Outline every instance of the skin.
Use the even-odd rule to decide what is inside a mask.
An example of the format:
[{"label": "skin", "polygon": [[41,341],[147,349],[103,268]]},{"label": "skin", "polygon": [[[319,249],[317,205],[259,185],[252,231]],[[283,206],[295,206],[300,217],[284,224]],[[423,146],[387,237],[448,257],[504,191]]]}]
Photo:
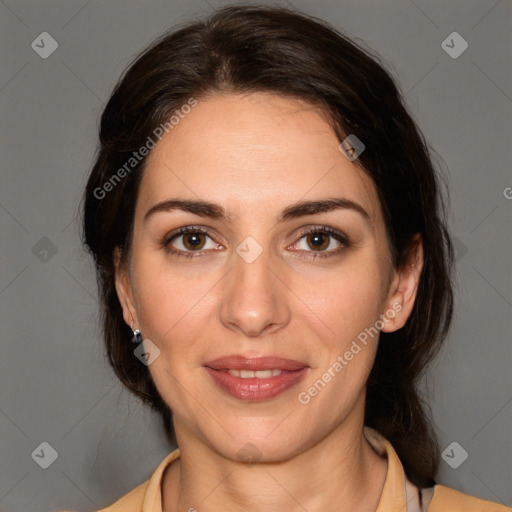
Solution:
[{"label": "skin", "polygon": [[[365,384],[377,351],[377,335],[306,405],[299,403],[297,395],[319,380],[339,355],[343,355],[359,334],[385,314],[384,332],[402,328],[413,306],[423,262],[422,240],[418,238],[409,264],[400,270],[393,268],[380,204],[373,181],[338,149],[339,142],[323,116],[307,103],[266,93],[216,95],[199,99],[196,107],[156,145],[149,156],[136,203],[132,255],[128,266],[117,256],[116,287],[126,323],[140,329],[162,352],[148,368],[160,393],[171,408],[181,457],[165,472],[162,486],[164,511],[219,511],[376,511],[387,473],[387,460],[378,456],[363,435]],[[311,369],[300,384],[269,400],[254,402],[237,400],[219,389],[203,367],[204,363],[231,353],[252,356],[276,355],[305,362]],[[341,209],[278,222],[278,214],[286,207],[303,199],[325,199],[342,196],[360,204],[368,213],[369,221],[352,209]],[[156,213],[144,221],[144,214],[159,202],[175,197],[212,201],[224,207],[233,217],[227,222],[177,210]],[[200,239],[199,257],[180,258],[166,251],[161,241],[182,226],[195,226],[210,231]],[[348,247],[328,235],[322,250],[327,257],[310,257],[319,252],[310,237],[302,235],[308,228],[325,225],[345,233],[351,241]],[[250,264],[236,253],[236,248],[247,236],[253,237],[264,251]],[[256,446],[260,459],[247,465],[238,453],[248,442]],[[195,251],[186,234],[168,243],[177,250]],[[402,309],[389,318],[393,305]]]}]

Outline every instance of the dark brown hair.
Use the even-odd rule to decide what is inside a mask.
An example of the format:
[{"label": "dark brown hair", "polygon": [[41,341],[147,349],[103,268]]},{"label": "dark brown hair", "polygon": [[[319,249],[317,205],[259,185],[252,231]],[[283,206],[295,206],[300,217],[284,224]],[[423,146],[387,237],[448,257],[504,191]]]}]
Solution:
[{"label": "dark brown hair", "polygon": [[444,220],[445,208],[439,176],[432,162],[432,155],[422,134],[405,108],[402,93],[375,53],[318,19],[284,8],[245,4],[229,6],[216,11],[204,21],[196,21],[164,34],[134,59],[118,82],[102,114],[98,149],[84,194],[83,240],[94,257],[100,294],[103,329],[109,361],[123,384],[161,414],[170,440],[174,440],[171,412],[158,393],[147,367],[134,358],[130,327],[125,324],[115,288],[114,248],[119,247],[125,260],[130,254],[135,201],[147,157],[143,158],[119,179],[112,181],[114,176],[132,156],[174,112],[192,98],[198,99],[212,93],[237,93],[268,92],[307,101],[325,113],[340,142],[349,134],[354,134],[365,144],[365,150],[354,162],[373,179],[384,215],[394,266],[398,268],[406,264],[413,234],[421,233],[424,250],[424,265],[414,308],[405,326],[394,333],[382,333],[375,362],[367,384],[365,424],[376,429],[389,439],[399,456],[409,479],[419,486],[433,485],[439,462],[439,448],[425,401],[419,392],[419,380],[428,364],[438,352],[450,325],[453,308],[452,276],[453,250]]}]

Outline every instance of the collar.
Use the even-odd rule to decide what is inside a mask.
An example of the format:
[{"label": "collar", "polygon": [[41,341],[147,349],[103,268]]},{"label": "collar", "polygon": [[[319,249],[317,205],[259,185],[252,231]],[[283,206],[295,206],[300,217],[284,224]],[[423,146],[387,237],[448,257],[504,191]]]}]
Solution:
[{"label": "collar", "polygon": [[[363,432],[368,441],[380,456],[387,458],[388,462],[388,469],[381,497],[376,512],[387,512],[399,510],[407,511],[408,507],[406,497],[406,484],[408,481],[405,475],[402,464],[390,442],[375,429],[365,426]],[[164,472],[171,463],[180,457],[179,449],[176,449],[165,457],[148,480],[142,507],[142,512],[162,512],[162,496],[161,485]]]}]

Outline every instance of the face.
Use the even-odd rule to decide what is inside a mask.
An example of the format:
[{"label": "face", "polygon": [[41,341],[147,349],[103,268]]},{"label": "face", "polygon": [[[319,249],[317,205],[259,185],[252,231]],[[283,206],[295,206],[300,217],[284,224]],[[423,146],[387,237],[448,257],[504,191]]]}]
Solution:
[{"label": "face", "polygon": [[[404,325],[414,300],[421,262],[406,272],[393,269],[381,207],[373,181],[339,150],[339,142],[324,118],[308,104],[268,93],[204,97],[154,148],[148,158],[136,203],[131,261],[128,266],[117,265],[116,284],[125,319],[161,352],[148,368],[161,395],[171,408],[179,440],[191,436],[227,457],[238,460],[249,442],[264,460],[278,460],[302,452],[343,425],[361,425],[364,412],[365,384],[377,350],[378,331],[392,331]],[[189,201],[188,206],[180,206],[175,200]]]}]

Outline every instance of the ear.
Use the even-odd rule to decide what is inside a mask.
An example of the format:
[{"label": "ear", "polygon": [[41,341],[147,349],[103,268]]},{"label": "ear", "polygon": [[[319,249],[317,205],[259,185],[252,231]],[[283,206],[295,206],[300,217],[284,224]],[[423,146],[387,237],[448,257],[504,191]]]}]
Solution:
[{"label": "ear", "polygon": [[116,246],[114,253],[115,275],[115,286],[118,299],[122,307],[124,320],[130,327],[137,328],[138,322],[133,294],[131,279],[129,272],[121,258],[122,254],[120,248]]},{"label": "ear", "polygon": [[413,238],[410,247],[407,262],[399,269],[394,269],[394,273],[385,304],[385,310],[382,312],[384,324],[381,332],[393,332],[403,327],[410,315],[414,305],[424,261],[423,244],[421,234],[417,233]]}]

